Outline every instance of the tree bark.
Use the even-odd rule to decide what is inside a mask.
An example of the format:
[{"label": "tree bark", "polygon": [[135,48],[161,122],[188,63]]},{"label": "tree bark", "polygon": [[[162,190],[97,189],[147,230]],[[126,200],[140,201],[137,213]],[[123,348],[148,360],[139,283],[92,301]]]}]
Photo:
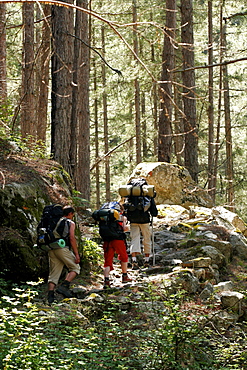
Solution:
[{"label": "tree bark", "polygon": [[[104,148],[105,154],[108,153],[109,149],[109,143],[108,145],[109,140],[108,133],[108,117],[107,104],[106,83],[106,76],[105,65],[106,64],[102,63],[102,74],[103,96],[103,111],[104,133]],[[106,201],[110,201],[110,167],[109,158],[108,155],[105,159],[105,191]],[[102,52],[103,58],[105,55],[105,38],[104,27],[102,27]]]},{"label": "tree bark", "polygon": [[171,161],[172,145],[172,116],[173,106],[171,101],[172,95],[172,86],[174,63],[174,47],[173,45],[175,37],[176,19],[176,1],[172,0],[166,0],[166,24],[164,36],[164,40],[162,62],[162,71],[161,78],[160,91],[161,111],[159,119],[159,138],[158,161],[164,161],[169,163]]},{"label": "tree bark", "polygon": [[[208,189],[209,193],[212,197],[213,201],[215,201],[215,190],[216,190],[214,186],[215,182],[213,176],[214,178],[214,154],[215,150],[214,141],[214,107],[213,84],[213,67],[210,67],[208,73],[208,98],[209,96],[208,103],[208,161]],[[213,65],[213,27],[212,4],[212,0],[209,0],[208,3],[208,61],[209,65]]]},{"label": "tree bark", "polygon": [[154,131],[153,140],[154,144],[153,146],[153,150],[155,158],[158,158],[158,100],[157,85],[155,81],[153,84],[153,88],[152,92],[153,92],[152,96],[153,100],[153,127]]},{"label": "tree bark", "polygon": [[[90,50],[87,45],[81,43],[80,48],[80,56],[77,61],[78,80],[77,83],[76,91],[78,95],[77,102],[78,140],[77,146],[78,148],[77,161],[75,179],[76,188],[81,194],[82,198],[90,201],[90,131],[89,108],[89,82],[90,60]],[[85,42],[89,45],[89,38],[88,15],[85,13],[77,10],[76,14],[77,14],[78,25],[76,25],[76,31]],[[88,0],[77,0],[77,5],[87,9],[88,5]],[[77,124],[72,121],[72,125]]]},{"label": "tree bark", "polygon": [[7,118],[7,111],[6,107],[7,99],[7,78],[6,57],[7,56],[6,49],[6,4],[4,4],[0,3],[0,103],[3,111],[2,113],[4,118]]},{"label": "tree bark", "polygon": [[198,132],[196,120],[196,114],[195,85],[195,75],[194,70],[185,71],[186,68],[194,67],[194,48],[193,25],[193,13],[192,0],[181,0],[181,39],[183,46],[182,52],[183,60],[183,65],[184,71],[182,72],[183,86],[184,84],[183,93],[184,118],[185,138],[185,152],[184,150],[185,165],[194,181],[198,182]]},{"label": "tree bark", "polygon": [[213,188],[215,189],[215,197],[216,199],[217,187],[217,182],[218,164],[220,145],[220,138],[221,120],[222,100],[222,96],[223,74],[222,72],[223,50],[223,5],[222,3],[220,6],[220,38],[219,59],[220,63],[219,74],[219,83],[218,92],[219,90],[218,99],[218,105],[217,110],[218,108],[217,121],[216,140],[216,144],[214,162]]},{"label": "tree bark", "polygon": [[22,138],[27,138],[30,144],[36,140],[37,129],[36,124],[36,118],[34,83],[34,4],[23,3],[23,48],[22,73],[22,92],[21,115],[21,132]]},{"label": "tree bark", "polygon": [[147,135],[147,124],[145,115],[146,115],[145,97],[145,93],[143,91],[141,101],[141,107],[142,125],[142,137],[143,135],[142,144],[142,148],[144,161],[147,160],[148,160],[148,152]]},{"label": "tree bark", "polygon": [[[224,100],[225,125],[226,149],[226,171],[227,187],[226,191],[228,207],[234,212],[235,211],[234,190],[233,182],[234,178],[233,168],[232,147],[232,133],[231,122],[230,107],[229,84],[229,78],[227,69],[227,65],[224,65],[222,70],[223,76]],[[223,47],[226,53],[226,24],[223,28]]]},{"label": "tree bark", "polygon": [[38,86],[39,90],[37,107],[37,139],[45,143],[46,141],[47,122],[48,102],[49,78],[50,47],[51,25],[49,17],[51,13],[51,9],[50,5],[43,5],[43,13],[42,15],[44,18],[42,25],[42,36],[40,48],[39,57],[38,80]]},{"label": "tree bark", "polygon": [[[136,139],[136,164],[140,163],[142,161],[141,144],[141,129],[140,108],[140,90],[139,81],[138,77],[136,77],[134,82],[135,98],[135,117]],[[134,24],[133,29],[133,33],[134,51],[137,56],[138,54],[138,48],[137,29],[137,25],[135,24],[137,21],[137,7],[136,0],[133,0],[132,4],[133,14],[133,22]]]},{"label": "tree bark", "polygon": [[[73,34],[73,10],[70,8],[52,6],[52,38],[53,42],[52,59],[52,114],[51,143],[51,151],[55,160],[61,164],[68,173],[71,173],[70,153],[71,135],[72,92],[73,44],[74,40],[68,34]],[[73,3],[73,0],[71,0],[67,3]]]},{"label": "tree bark", "polygon": [[[94,89],[94,122],[95,130],[94,128],[95,134],[95,156],[96,162],[99,158],[99,126],[98,111],[98,107],[97,86],[97,71],[95,59],[93,59],[93,67],[94,77],[93,81]],[[100,206],[100,168],[98,163],[95,168],[95,173],[96,193],[96,208],[98,209]]]}]

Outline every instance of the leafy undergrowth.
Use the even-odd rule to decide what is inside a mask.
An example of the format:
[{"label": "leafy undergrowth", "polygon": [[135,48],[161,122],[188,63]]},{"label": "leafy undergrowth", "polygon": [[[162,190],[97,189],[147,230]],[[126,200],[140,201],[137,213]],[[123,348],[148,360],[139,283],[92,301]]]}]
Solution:
[{"label": "leafy undergrowth", "polygon": [[[168,294],[162,279],[157,276],[153,279],[141,279],[137,272],[131,272],[131,277],[139,283],[117,289],[93,293],[85,300],[75,299],[58,301],[49,307],[45,302],[47,286],[42,282],[30,282],[21,287],[11,286],[0,280],[0,368],[6,370],[12,369],[19,370],[99,370],[103,369],[114,370],[182,370],[247,369],[247,323],[242,319],[238,323],[222,327],[218,326],[214,318],[221,310],[221,306],[210,300],[205,304],[195,296],[188,296],[184,291],[179,291],[175,294]],[[102,253],[89,243],[85,247],[85,253],[91,258],[82,267],[82,272],[74,283],[89,290],[102,288]],[[226,271],[223,280],[232,280],[238,291],[246,292],[246,264],[235,259]],[[115,283],[121,276],[119,265],[115,266]]]},{"label": "leafy undergrowth", "polygon": [[41,293],[39,284],[30,282],[21,288],[14,288],[10,295],[1,297],[0,319],[0,368],[5,370],[12,369],[48,370],[61,369],[85,370],[116,369],[126,370],[135,369],[160,370],[199,369],[246,369],[247,355],[246,323],[242,322],[224,329],[215,326],[211,316],[221,309],[210,302],[206,306],[194,297],[188,297],[183,291],[169,296],[161,283],[151,283],[125,288],[121,292],[121,296],[116,299],[117,293],[105,291],[100,295],[101,299],[97,300],[97,294],[92,294],[87,302],[76,299],[64,300],[49,307],[39,302],[37,298]]}]

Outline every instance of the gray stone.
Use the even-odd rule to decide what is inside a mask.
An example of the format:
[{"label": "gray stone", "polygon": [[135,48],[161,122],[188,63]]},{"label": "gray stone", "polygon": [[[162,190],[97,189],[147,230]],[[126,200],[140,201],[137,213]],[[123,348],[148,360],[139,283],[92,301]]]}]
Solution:
[{"label": "gray stone", "polygon": [[219,266],[220,267],[224,266],[226,264],[226,260],[224,255],[217,250],[216,248],[209,245],[201,247],[201,250],[204,255],[210,257],[213,263]]},{"label": "gray stone", "polygon": [[178,289],[182,289],[189,293],[189,294],[194,293],[196,293],[199,287],[199,281],[192,271],[188,269],[184,269],[178,268],[178,270],[173,272],[169,275],[172,281],[172,285]]},{"label": "gray stone", "polygon": [[233,247],[231,243],[231,242],[219,240],[210,239],[206,241],[207,244],[217,249],[221,254],[225,256],[226,262],[229,263],[232,257],[233,253]]},{"label": "gray stone", "polygon": [[218,223],[233,231],[237,230],[236,229],[240,230],[243,234],[247,233],[247,228],[245,222],[235,213],[228,210],[222,206],[217,206],[212,209],[212,213],[214,216],[218,221]]},{"label": "gray stone", "polygon": [[210,257],[199,257],[191,260],[185,261],[182,264],[183,267],[189,267],[194,269],[198,268],[202,268],[209,267],[211,265],[211,261],[212,261]]},{"label": "gray stone", "polygon": [[212,284],[208,283],[200,294],[199,297],[200,299],[205,300],[209,299],[212,296],[213,292],[214,289]]},{"label": "gray stone", "polygon": [[226,282],[221,282],[214,286],[214,291],[216,292],[229,291],[233,290],[234,284],[230,281],[224,281]]},{"label": "gray stone", "polygon": [[236,232],[232,232],[230,235],[230,242],[234,251],[234,253],[240,257],[241,258],[245,260],[247,259],[247,240],[245,236],[241,234]]},{"label": "gray stone", "polygon": [[239,314],[241,314],[242,310],[242,303],[244,296],[242,293],[237,292],[223,291],[221,294],[221,301],[223,308],[229,308],[233,311]]}]

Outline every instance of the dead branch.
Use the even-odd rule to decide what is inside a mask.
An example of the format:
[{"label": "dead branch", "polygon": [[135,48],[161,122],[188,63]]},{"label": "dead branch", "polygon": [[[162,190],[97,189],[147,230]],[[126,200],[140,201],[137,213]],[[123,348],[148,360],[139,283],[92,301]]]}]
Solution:
[{"label": "dead branch", "polygon": [[133,139],[136,136],[133,136],[127,139],[123,142],[122,142],[109,151],[101,157],[97,159],[95,163],[91,166],[90,171],[91,171],[102,161],[117,149],[121,146]]},{"label": "dead branch", "polygon": [[173,73],[189,71],[198,69],[211,68],[217,67],[220,66],[224,66],[226,65],[235,63],[247,60],[247,57],[242,57],[244,58],[234,59],[236,60],[225,61],[221,63],[211,64],[213,65],[208,65],[196,66],[180,70],[174,70],[172,71]]}]

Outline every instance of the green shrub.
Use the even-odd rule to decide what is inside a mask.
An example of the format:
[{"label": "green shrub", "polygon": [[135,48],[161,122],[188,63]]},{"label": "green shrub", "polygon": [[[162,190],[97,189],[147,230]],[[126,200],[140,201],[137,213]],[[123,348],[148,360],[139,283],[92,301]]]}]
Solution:
[{"label": "green shrub", "polygon": [[83,254],[84,258],[91,262],[93,265],[97,266],[103,262],[103,250],[101,246],[100,246],[95,242],[91,240],[86,238],[82,238],[83,252]]}]

